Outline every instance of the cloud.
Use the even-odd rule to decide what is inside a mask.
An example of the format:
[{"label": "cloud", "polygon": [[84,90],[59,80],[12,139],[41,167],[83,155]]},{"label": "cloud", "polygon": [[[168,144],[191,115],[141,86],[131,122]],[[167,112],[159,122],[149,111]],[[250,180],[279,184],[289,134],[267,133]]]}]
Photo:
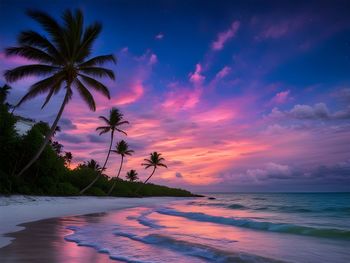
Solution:
[{"label": "cloud", "polygon": [[168,109],[177,111],[178,110],[183,110],[190,109],[194,107],[199,103],[201,94],[202,94],[202,89],[199,87],[195,87],[195,88],[179,86],[179,84],[175,83],[171,83],[173,84],[169,85],[170,90],[166,93],[164,103],[163,101],[162,106]]},{"label": "cloud", "polygon": [[250,177],[254,178],[254,180],[265,180],[273,178],[276,179],[290,179],[290,177],[289,177],[292,173],[291,169],[288,165],[284,165],[276,163],[271,162],[266,164],[263,168],[253,169],[249,169],[246,171],[246,175]]},{"label": "cloud", "polygon": [[189,74],[189,81],[193,83],[195,85],[200,85],[204,82],[205,78],[205,76],[201,74],[202,72],[202,67],[200,63],[198,63],[197,62],[196,67],[194,72]]},{"label": "cloud", "polygon": [[282,22],[284,23],[279,23],[271,25],[270,25],[262,31],[259,37],[259,38],[266,39],[270,39],[268,38],[275,39],[280,38],[288,33],[290,25],[288,22]]},{"label": "cloud", "polygon": [[175,174],[176,178],[183,178],[183,176],[180,172],[176,172]]},{"label": "cloud", "polygon": [[77,129],[77,126],[74,124],[73,123],[70,119],[65,118],[61,118],[59,122],[59,126],[63,129],[61,130],[73,130]]},{"label": "cloud", "polygon": [[61,141],[64,141],[70,143],[80,143],[85,141],[81,136],[77,135],[73,135],[65,133],[61,133],[58,135],[58,139]]},{"label": "cloud", "polygon": [[156,55],[153,53],[152,53],[149,60],[149,64],[152,65],[156,64],[158,61],[157,55]]},{"label": "cloud", "polygon": [[297,104],[291,110],[287,111],[282,111],[277,108],[273,108],[271,112],[268,117],[275,119],[288,119],[309,120],[331,120],[350,119],[350,106],[344,109],[331,113],[325,103],[318,103],[313,106]]},{"label": "cloud", "polygon": [[231,68],[227,66],[224,67],[216,74],[215,79],[220,80],[218,79],[223,79],[225,77],[231,72]]},{"label": "cloud", "polygon": [[287,102],[290,98],[290,90],[285,90],[287,91],[283,91],[278,93],[271,99],[271,103],[274,104],[283,104]]},{"label": "cloud", "polygon": [[164,34],[162,33],[160,33],[156,35],[155,38],[157,40],[162,40],[164,38]]},{"label": "cloud", "polygon": [[221,32],[217,35],[217,39],[211,44],[212,50],[217,51],[223,49],[224,46],[226,42],[235,36],[240,26],[240,22],[238,21],[234,21],[231,25],[231,26],[227,31]]},{"label": "cloud", "polygon": [[92,134],[88,134],[87,137],[89,141],[90,142],[95,143],[106,142],[106,139],[104,137]]}]

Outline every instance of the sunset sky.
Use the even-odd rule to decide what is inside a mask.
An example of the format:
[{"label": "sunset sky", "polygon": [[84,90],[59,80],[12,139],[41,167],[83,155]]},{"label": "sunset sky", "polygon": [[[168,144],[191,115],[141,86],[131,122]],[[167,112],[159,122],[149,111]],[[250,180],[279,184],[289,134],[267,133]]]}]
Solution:
[{"label": "sunset sky", "polygon": [[[131,124],[124,127],[129,136],[117,135],[116,140],[125,139],[135,151],[134,157],[127,157],[123,173],[132,168],[137,170],[141,179],[145,179],[150,172],[139,165],[153,151],[162,152],[169,169],[159,169],[154,177],[153,182],[200,191],[350,191],[350,1],[235,1],[27,1],[1,0],[0,5],[0,71],[32,62],[20,58],[4,56],[4,48],[16,44],[16,37],[21,30],[32,29],[40,31],[40,27],[24,14],[27,8],[38,8],[58,18],[65,8],[80,8],[84,12],[86,23],[101,21],[104,28],[94,47],[94,55],[113,53],[119,61],[116,65],[108,65],[116,74],[116,81],[104,80],[113,95],[110,101],[96,93],[97,111],[92,113],[76,93],[66,109],[60,124],[62,131],[55,138],[64,145],[64,150],[73,152],[74,164],[93,158],[103,163],[108,145],[109,135],[99,136],[95,129],[102,124],[97,116],[108,115],[110,107],[119,107]],[[56,96],[44,110],[40,109],[45,97],[39,97],[24,104],[16,112],[21,116],[52,122],[63,99],[63,93]],[[34,77],[11,83],[13,90],[9,98],[9,103],[16,103],[30,85],[39,79]],[[121,160],[115,155],[109,161],[107,175],[114,176]],[[1,75],[0,84],[6,83]]]}]

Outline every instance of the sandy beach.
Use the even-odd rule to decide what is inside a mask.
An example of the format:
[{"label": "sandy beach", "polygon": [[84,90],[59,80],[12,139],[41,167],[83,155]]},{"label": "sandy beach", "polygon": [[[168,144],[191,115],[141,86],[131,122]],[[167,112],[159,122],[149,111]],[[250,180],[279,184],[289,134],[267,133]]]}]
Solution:
[{"label": "sandy beach", "polygon": [[34,196],[25,196],[13,195],[15,196],[4,197],[6,196],[0,197],[0,248],[4,247],[10,244],[14,237],[5,236],[5,234],[22,230],[25,228],[20,224],[37,221],[45,219],[63,217],[81,215],[111,211],[126,208],[136,207],[140,206],[149,207],[168,203],[172,201],[181,200],[184,198],[161,197],[141,198],[125,198],[103,197],[56,197]]},{"label": "sandy beach", "polygon": [[[75,243],[65,241],[64,236],[71,234],[72,231],[66,228],[66,224],[79,224],[81,218],[77,217],[67,217],[63,218],[56,218],[37,221],[20,225],[26,228],[23,230],[5,235],[14,239],[10,244],[0,249],[0,254],[1,262],[6,263],[22,262],[35,263],[60,262],[119,262],[114,260],[112,261],[107,254],[98,253],[92,248],[81,246],[78,247]],[[97,214],[86,216],[84,217],[86,218],[99,216]]]}]

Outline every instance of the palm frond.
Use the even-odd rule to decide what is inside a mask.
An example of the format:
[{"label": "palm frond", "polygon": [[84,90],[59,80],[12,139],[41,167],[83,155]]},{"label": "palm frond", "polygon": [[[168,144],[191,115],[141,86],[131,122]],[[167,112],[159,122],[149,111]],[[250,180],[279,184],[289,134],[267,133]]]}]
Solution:
[{"label": "palm frond", "polygon": [[23,45],[27,45],[41,48],[45,50],[50,56],[54,57],[56,61],[60,64],[62,64],[62,57],[61,55],[53,44],[44,36],[43,36],[36,32],[31,30],[27,30],[29,31],[25,31],[21,32],[18,38],[18,43],[23,46]]},{"label": "palm frond", "polygon": [[19,66],[11,70],[6,70],[4,74],[6,81],[11,82],[13,82],[27,76],[38,75],[47,75],[51,73],[53,73],[59,69],[58,67],[40,64],[34,64],[32,65]]},{"label": "palm frond", "polygon": [[97,56],[90,59],[80,64],[79,65],[80,68],[89,67],[93,66],[102,65],[106,63],[111,62],[116,63],[116,57],[115,59],[114,55],[100,55],[102,56]]},{"label": "palm frond", "polygon": [[88,76],[81,74],[78,75],[82,78],[83,82],[95,90],[101,93],[107,97],[109,100],[110,98],[110,93],[108,89],[105,85],[98,81]]},{"label": "palm frond", "polygon": [[75,81],[76,87],[79,93],[80,94],[84,101],[89,107],[92,111],[96,111],[96,105],[93,97],[87,88],[81,83],[79,79],[76,79]]},{"label": "palm frond", "polygon": [[40,94],[50,91],[51,86],[38,86],[32,85],[29,90],[20,100],[16,105],[15,107],[19,107],[22,103],[35,97]]},{"label": "palm frond", "polygon": [[102,116],[97,117],[104,121],[107,125],[110,125],[110,122],[109,121],[106,117]]},{"label": "palm frond", "polygon": [[56,59],[50,55],[43,51],[37,48],[27,45],[23,45],[25,46],[15,47],[10,47],[5,50],[7,56],[19,55],[30,60],[35,60],[41,62],[53,64],[56,62]]},{"label": "palm frond", "polygon": [[82,38],[81,44],[77,53],[77,57],[76,58],[77,62],[81,62],[82,61],[91,54],[91,50],[93,42],[97,38],[100,33],[102,29],[102,25],[100,23],[96,22],[95,23],[87,27]]},{"label": "palm frond", "polygon": [[80,71],[86,74],[93,76],[102,78],[103,77],[108,77],[113,80],[115,79],[115,76],[113,71],[112,70],[101,67],[86,67],[82,68],[79,68]]},{"label": "palm frond", "polygon": [[31,10],[27,11],[27,13],[30,17],[39,23],[45,30],[45,31],[49,33],[52,39],[58,48],[62,53],[66,53],[66,48],[64,38],[64,33],[62,27],[49,15],[44,12],[39,11],[35,10]]},{"label": "palm frond", "polygon": [[116,128],[117,131],[122,133],[126,135],[127,137],[127,133],[124,131],[120,129]]},{"label": "palm frond", "polygon": [[[46,98],[44,103],[41,108],[42,110],[50,100],[53,94],[57,94],[59,91],[62,84],[62,78],[61,80],[57,79],[55,85],[54,83],[50,90],[50,91]],[[59,128],[59,126],[55,127],[58,128]]]}]

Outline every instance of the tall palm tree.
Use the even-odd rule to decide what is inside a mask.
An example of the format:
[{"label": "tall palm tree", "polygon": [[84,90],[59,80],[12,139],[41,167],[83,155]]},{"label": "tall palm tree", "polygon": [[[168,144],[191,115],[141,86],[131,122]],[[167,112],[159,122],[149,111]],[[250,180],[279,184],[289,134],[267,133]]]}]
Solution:
[{"label": "tall palm tree", "polygon": [[8,85],[6,84],[1,87],[0,88],[0,104],[5,104],[5,103],[7,99],[7,97],[11,89],[12,88]]},{"label": "tall palm tree", "polygon": [[160,158],[161,154],[156,152],[154,152],[150,154],[150,159],[144,159],[145,163],[140,164],[143,166],[145,166],[145,169],[148,169],[149,167],[153,167],[153,170],[151,174],[145,181],[137,190],[136,193],[146,184],[153,175],[158,167],[163,167],[167,168],[167,166],[163,163],[161,162],[165,160],[165,159],[161,157]]},{"label": "tall palm tree", "polygon": [[[122,133],[126,135],[127,135],[127,133],[119,128],[121,125],[125,124],[129,124],[129,122],[124,120],[123,119],[124,115],[116,108],[112,108],[110,111],[109,118],[107,118],[103,116],[99,116],[99,118],[105,122],[105,126],[101,126],[95,129],[100,132],[99,136],[100,135],[110,132],[110,142],[108,151],[103,167],[104,170],[105,168],[109,158],[113,142],[114,136],[115,131]],[[80,194],[82,194],[88,189],[98,180],[99,176],[98,174],[96,177],[90,184],[80,191]]]},{"label": "tall palm tree", "polygon": [[126,178],[129,179],[130,182],[133,182],[137,180],[138,179],[138,175],[137,177],[138,173],[134,170],[131,170],[127,172]]},{"label": "tall palm tree", "polygon": [[121,161],[119,169],[117,175],[117,177],[115,178],[112,186],[108,192],[108,194],[109,196],[112,192],[116,184],[117,180],[118,179],[122,168],[124,157],[127,155],[131,156],[134,151],[129,149],[129,147],[128,143],[123,140],[117,142],[115,149],[117,150],[113,150],[111,151],[115,153],[121,155]]},{"label": "tall palm tree", "polygon": [[56,117],[43,143],[37,152],[25,167],[19,172],[19,176],[23,174],[39,157],[52,136],[59,121],[66,105],[71,99],[73,95],[73,91],[77,91],[91,110],[95,111],[96,107],[94,99],[88,88],[98,92],[110,99],[110,94],[108,88],[94,77],[107,77],[114,80],[115,76],[112,70],[102,67],[103,64],[116,61],[113,55],[106,55],[91,57],[92,50],[92,46],[102,29],[102,25],[96,22],[84,28],[84,17],[80,10],[73,12],[67,10],[62,14],[63,23],[58,22],[45,12],[37,11],[28,11],[28,15],[42,26],[48,36],[46,36],[32,30],[24,31],[19,34],[18,41],[18,46],[6,48],[6,55],[11,56],[16,55],[37,62],[29,65],[20,66],[10,70],[5,71],[5,79],[10,83],[29,76],[37,76],[45,78],[37,82],[30,87],[28,92],[22,97],[15,107],[19,107],[22,103],[44,93],[48,93],[42,107],[43,109],[50,100],[52,96],[58,94],[62,89],[65,95]]}]

